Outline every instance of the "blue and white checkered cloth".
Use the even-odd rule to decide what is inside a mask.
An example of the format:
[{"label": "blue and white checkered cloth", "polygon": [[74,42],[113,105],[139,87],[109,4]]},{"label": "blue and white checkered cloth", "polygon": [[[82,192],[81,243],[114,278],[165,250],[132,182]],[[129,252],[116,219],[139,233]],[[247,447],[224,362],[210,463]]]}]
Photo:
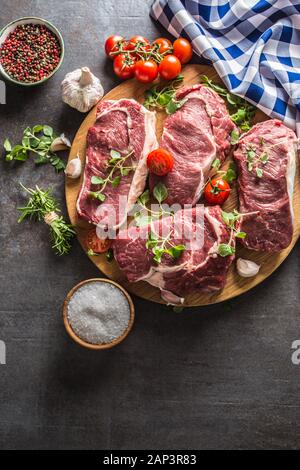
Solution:
[{"label": "blue and white checkered cloth", "polygon": [[297,130],[300,138],[300,0],[154,0],[150,14],[157,20],[174,36],[182,36],[192,41],[194,52],[212,63],[229,90],[253,103],[268,115],[283,120],[287,126]]}]

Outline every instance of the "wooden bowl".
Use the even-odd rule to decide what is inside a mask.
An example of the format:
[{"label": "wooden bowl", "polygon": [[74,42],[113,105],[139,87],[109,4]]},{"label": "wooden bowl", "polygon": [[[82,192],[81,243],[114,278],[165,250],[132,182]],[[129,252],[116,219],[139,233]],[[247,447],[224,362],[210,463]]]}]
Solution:
[{"label": "wooden bowl", "polygon": [[[81,282],[74,286],[67,295],[63,305],[63,319],[66,330],[70,337],[77,343],[81,346],[89,349],[96,350],[100,350],[109,349],[115,346],[123,341],[127,336],[131,330],[133,326],[135,315],[135,310],[133,302],[131,298],[125,289],[114,281],[104,278],[93,278]],[[128,326],[122,335],[111,342],[110,343],[96,344],[89,343],[82,339],[75,333],[70,324],[68,318],[68,305],[70,300],[75,292],[82,286],[92,282],[103,282],[111,284],[118,288],[125,296],[129,304],[130,310],[130,317]]]}]

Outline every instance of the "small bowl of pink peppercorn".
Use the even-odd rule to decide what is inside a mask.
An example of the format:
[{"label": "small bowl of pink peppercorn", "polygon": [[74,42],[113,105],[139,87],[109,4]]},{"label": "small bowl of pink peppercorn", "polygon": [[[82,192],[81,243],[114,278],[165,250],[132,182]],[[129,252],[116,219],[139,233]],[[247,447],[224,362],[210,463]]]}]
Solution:
[{"label": "small bowl of pink peppercorn", "polygon": [[64,56],[64,42],[62,36],[56,27],[46,20],[34,17],[26,17],[14,21],[10,23],[1,30],[0,35],[0,72],[5,79],[14,84],[24,86],[34,86],[45,82],[57,72],[63,62]]}]

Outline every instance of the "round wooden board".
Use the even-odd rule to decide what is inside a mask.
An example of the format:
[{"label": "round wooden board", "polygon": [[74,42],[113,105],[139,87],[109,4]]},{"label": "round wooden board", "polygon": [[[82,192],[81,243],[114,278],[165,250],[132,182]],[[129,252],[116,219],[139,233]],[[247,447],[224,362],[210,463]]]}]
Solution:
[{"label": "round wooden board", "polygon": [[[269,254],[248,250],[238,246],[236,256],[252,260],[261,265],[260,273],[253,278],[246,279],[239,276],[233,263],[228,273],[225,287],[222,291],[212,294],[206,294],[196,293],[188,295],[185,302],[185,306],[201,306],[216,303],[230,299],[247,291],[263,281],[275,271],[289,254],[294,246],[300,233],[300,197],[299,166],[297,161],[297,172],[295,182],[294,200],[295,216],[295,226],[293,239],[289,247],[277,254]],[[119,269],[115,261],[107,262],[105,255],[90,257],[94,263],[106,276],[123,285],[128,291],[145,299],[164,304],[160,296],[159,290],[145,282],[129,283]],[[91,225],[77,218],[76,205],[77,197],[83,180],[72,180],[66,177],[66,199],[69,216],[71,221],[78,229],[78,239],[85,250],[83,242],[84,236]],[[103,99],[133,98],[142,103],[144,99],[144,92],[149,86],[141,85],[135,79],[125,82],[110,91]],[[96,115],[96,107],[86,117],[76,135],[69,156],[69,160],[74,158],[78,153],[83,162],[85,161],[86,139],[87,131],[94,123]],[[198,65],[188,65],[183,69],[184,79],[184,84],[192,84],[199,83],[199,76],[204,74],[216,81],[221,81],[213,67]],[[226,211],[238,207],[238,201],[235,189],[224,207]],[[157,112],[157,134],[159,139],[161,135],[163,122],[165,118],[165,112]],[[255,122],[260,122],[269,118],[258,110],[255,117]]]}]

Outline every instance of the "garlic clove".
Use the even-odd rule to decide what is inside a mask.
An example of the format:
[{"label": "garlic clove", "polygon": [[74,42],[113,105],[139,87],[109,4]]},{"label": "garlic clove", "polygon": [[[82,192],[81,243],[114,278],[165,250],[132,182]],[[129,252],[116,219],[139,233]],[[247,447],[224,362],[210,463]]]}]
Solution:
[{"label": "garlic clove", "polygon": [[64,169],[65,174],[68,178],[75,179],[79,178],[81,174],[82,170],[82,163],[80,158],[78,154],[74,159],[70,160],[67,165],[65,171]]},{"label": "garlic clove", "polygon": [[259,265],[254,262],[253,261],[240,258],[237,259],[236,265],[238,273],[241,277],[243,277],[247,278],[256,276],[258,274],[260,267],[260,265]]},{"label": "garlic clove", "polygon": [[81,70],[81,76],[79,81],[79,85],[82,87],[85,87],[92,84],[93,82],[93,76],[89,68],[87,67],[82,67]]},{"label": "garlic clove", "polygon": [[55,152],[65,150],[71,147],[71,144],[68,138],[66,138],[64,134],[61,134],[60,137],[55,138],[57,139],[54,139],[50,147],[50,151]]}]

